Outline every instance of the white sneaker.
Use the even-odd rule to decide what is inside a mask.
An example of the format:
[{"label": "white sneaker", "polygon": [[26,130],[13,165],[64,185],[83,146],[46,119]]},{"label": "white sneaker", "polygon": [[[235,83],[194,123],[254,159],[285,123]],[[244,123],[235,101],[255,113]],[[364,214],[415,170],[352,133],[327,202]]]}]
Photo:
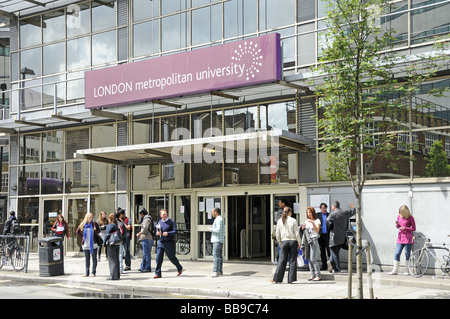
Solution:
[{"label": "white sneaker", "polygon": [[217,272],[213,272],[211,277],[213,278],[218,277],[219,277],[219,274]]}]

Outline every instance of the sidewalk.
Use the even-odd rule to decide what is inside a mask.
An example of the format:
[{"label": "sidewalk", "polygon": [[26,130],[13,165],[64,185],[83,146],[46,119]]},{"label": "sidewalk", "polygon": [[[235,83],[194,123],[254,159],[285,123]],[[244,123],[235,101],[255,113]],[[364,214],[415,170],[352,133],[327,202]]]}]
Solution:
[{"label": "sidewalk", "polygon": [[[292,284],[286,284],[287,273],[282,284],[269,283],[276,266],[268,262],[259,262],[247,260],[224,262],[224,275],[217,278],[212,278],[212,261],[196,261],[179,259],[184,269],[181,276],[177,277],[175,268],[166,257],[163,264],[162,279],[153,279],[154,273],[139,273],[140,258],[133,258],[131,270],[121,276],[120,280],[116,281],[105,280],[109,275],[108,262],[104,256],[98,264],[96,277],[81,277],[84,273],[84,257],[64,257],[64,275],[47,277],[40,276],[39,269],[39,257],[37,253],[32,253],[29,258],[28,273],[14,271],[11,266],[4,266],[0,271],[0,280],[24,281],[40,284],[60,284],[69,287],[86,287],[107,290],[116,290],[126,293],[149,295],[153,292],[168,295],[176,295],[182,298],[197,298],[203,296],[215,298],[266,299],[314,299],[318,298],[335,299],[342,299],[347,298],[348,280],[348,273],[331,274],[327,271],[322,271],[322,281],[316,282],[308,281],[310,271],[298,271],[298,281]],[[402,275],[390,276],[385,272],[375,272],[372,276],[374,298],[380,299],[429,299],[433,298],[450,299],[450,277],[428,276],[417,278]],[[364,279],[364,298],[369,299],[369,286],[366,273]],[[357,281],[354,273],[352,286],[353,290],[352,296],[356,297]],[[155,266],[155,257],[152,253],[152,271]]]}]

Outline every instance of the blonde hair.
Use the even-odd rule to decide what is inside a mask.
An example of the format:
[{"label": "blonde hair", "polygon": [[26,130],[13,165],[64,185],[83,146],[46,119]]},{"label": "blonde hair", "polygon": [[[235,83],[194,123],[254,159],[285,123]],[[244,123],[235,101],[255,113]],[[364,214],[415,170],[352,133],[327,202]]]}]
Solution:
[{"label": "blonde hair", "polygon": [[[82,222],[80,223],[79,228],[82,232],[84,229],[84,227],[87,222],[89,216],[90,216],[94,217],[92,213],[87,213],[84,218]],[[94,221],[93,219],[92,221]]]},{"label": "blonde hair", "polygon": [[407,219],[411,216],[411,213],[409,209],[406,205],[402,205],[399,209],[399,215],[404,218]]}]

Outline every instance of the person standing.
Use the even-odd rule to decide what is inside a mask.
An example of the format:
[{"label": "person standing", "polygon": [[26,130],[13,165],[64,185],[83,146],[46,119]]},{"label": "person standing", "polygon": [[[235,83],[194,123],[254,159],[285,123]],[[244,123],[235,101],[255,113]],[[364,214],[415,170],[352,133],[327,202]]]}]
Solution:
[{"label": "person standing", "polygon": [[320,249],[320,253],[322,265],[321,270],[326,270],[327,268],[327,261],[330,255],[329,240],[329,232],[328,232],[326,220],[329,214],[327,211],[327,207],[328,207],[326,203],[322,203],[321,202],[320,207],[321,212],[317,213],[317,218],[320,220],[321,224],[318,241]]},{"label": "person standing", "polygon": [[404,248],[405,250],[405,256],[406,260],[405,265],[406,269],[404,275],[409,275],[408,264],[413,243],[414,243],[413,233],[416,229],[415,220],[411,213],[409,209],[406,205],[402,205],[399,209],[399,213],[397,217],[396,223],[396,227],[399,231],[398,233],[394,259],[394,267],[392,271],[387,274],[392,275],[397,275],[400,263],[400,256]]},{"label": "person standing", "polygon": [[10,215],[8,219],[5,223],[3,231],[3,235],[19,235],[20,233],[20,224],[15,215],[15,213],[14,211],[10,211]]},{"label": "person standing", "polygon": [[[99,218],[97,221],[100,227],[100,231],[99,235],[104,243],[105,242],[106,234],[106,228],[108,224],[108,219],[106,216],[106,212],[101,210]],[[102,246],[100,246],[98,250],[98,261],[100,261],[101,256]],[[107,259],[108,257],[108,253],[107,251],[108,247],[107,245],[103,245],[105,248],[105,253]]]},{"label": "person standing", "polygon": [[291,217],[292,213],[292,209],[289,207],[285,207],[282,215],[277,223],[276,234],[277,240],[281,245],[280,256],[273,278],[269,281],[276,283],[281,283],[283,280],[289,255],[290,262],[289,264],[288,283],[290,284],[297,280],[297,251],[300,247],[300,241],[299,228],[296,219]]},{"label": "person standing", "polygon": [[63,216],[60,212],[57,214],[57,218],[51,229],[56,234],[53,236],[58,237],[64,238],[66,235],[68,239],[69,237],[69,231],[67,222],[65,221]]},{"label": "person standing", "polygon": [[161,271],[164,255],[166,253],[170,261],[176,266],[177,270],[177,276],[180,276],[182,273],[182,267],[175,255],[175,245],[174,238],[177,231],[175,222],[168,218],[168,214],[165,209],[161,209],[160,214],[161,220],[158,222],[156,235],[160,237],[157,246],[156,262],[155,279],[162,277]]},{"label": "person standing", "polygon": [[139,212],[142,219],[141,224],[141,228],[140,232],[135,235],[138,237],[143,249],[143,255],[141,264],[139,270],[141,272],[151,272],[151,250],[153,246],[154,240],[152,233],[153,233],[153,221],[147,210],[143,207]]},{"label": "person standing", "polygon": [[120,214],[120,220],[123,224],[124,225],[123,232],[123,240],[124,238],[123,246],[125,261],[125,266],[124,270],[127,271],[127,270],[131,270],[131,258],[130,247],[132,232],[132,228],[131,219],[127,217],[126,216],[125,210],[120,208],[117,209]]},{"label": "person standing", "polygon": [[116,222],[116,218],[115,214],[110,214],[108,217],[108,223],[105,230],[105,236],[104,243],[105,249],[108,245],[108,260],[110,275],[106,280],[119,280],[120,278],[119,248],[123,245],[110,245],[108,244],[111,234],[115,232],[121,232],[121,229],[117,226]]},{"label": "person standing", "polygon": [[[280,199],[278,203],[279,209],[275,212],[274,216],[275,228],[276,228],[278,220],[280,219],[283,213],[284,209],[284,208],[288,206],[288,204],[286,200],[282,198],[283,199]],[[276,263],[278,263],[280,254],[281,243],[277,242],[275,242],[275,246],[277,247],[277,252]]]},{"label": "person standing", "polygon": [[[118,227],[121,231],[122,235],[122,237],[125,231],[125,226],[123,221],[124,217],[124,213],[121,208],[118,208],[115,213],[116,221],[116,223]],[[126,273],[123,266],[124,246],[123,241],[119,246],[119,267],[121,275]]]},{"label": "person standing", "polygon": [[340,264],[339,253],[342,247],[346,242],[346,232],[348,228],[349,218],[353,216],[357,212],[353,203],[350,204],[350,210],[341,210],[339,201],[334,201],[331,206],[332,206],[332,211],[327,218],[328,228],[330,232],[329,235],[330,257],[329,261],[327,261],[327,268],[329,272],[341,272]]},{"label": "person standing", "polygon": [[306,211],[307,217],[305,223],[301,225],[302,230],[307,231],[309,235],[309,240],[307,244],[309,245],[309,251],[310,253],[308,257],[309,263],[308,263],[310,271],[311,277],[307,280],[319,281],[321,280],[320,273],[319,261],[320,257],[320,249],[318,241],[319,237],[321,222],[317,217],[314,207],[307,207]]},{"label": "person standing", "polygon": [[97,222],[93,221],[93,213],[87,213],[77,229],[76,234],[82,239],[81,244],[84,252],[85,258],[85,264],[86,268],[84,277],[89,276],[90,264],[90,256],[92,256],[92,260],[93,262],[91,276],[94,277],[96,276],[97,261],[97,251],[98,247],[96,232],[98,235],[100,228]]},{"label": "person standing", "polygon": [[210,230],[212,234],[211,237],[211,242],[213,245],[213,272],[212,277],[218,277],[219,275],[223,275],[223,247],[225,235],[223,218],[222,217],[220,208],[215,207],[212,211],[212,215],[214,218],[214,222],[212,227]]}]

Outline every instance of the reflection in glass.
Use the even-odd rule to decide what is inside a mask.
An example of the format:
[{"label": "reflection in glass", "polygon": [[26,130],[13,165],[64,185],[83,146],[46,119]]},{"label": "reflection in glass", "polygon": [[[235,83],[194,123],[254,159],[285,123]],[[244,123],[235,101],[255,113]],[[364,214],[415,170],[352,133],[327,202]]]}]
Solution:
[{"label": "reflection in glass", "polygon": [[[20,73],[21,71],[21,79],[28,79],[36,77],[41,76],[41,48],[37,48],[33,49],[27,50],[21,52],[20,56],[21,62]],[[29,70],[33,70],[28,72],[23,72],[24,68],[26,68]]]},{"label": "reflection in glass", "polygon": [[162,51],[168,51],[178,49],[186,46],[187,42],[186,13],[180,13],[180,14],[169,16],[162,19]]},{"label": "reflection in glass", "polygon": [[26,236],[31,236],[30,245],[30,252],[37,252],[39,248],[37,238],[38,238],[39,216],[39,204],[40,198],[36,197],[28,198],[18,198],[18,209],[16,215],[21,225],[21,231],[23,231]]},{"label": "reflection in glass", "polygon": [[18,195],[40,195],[40,165],[28,165],[26,166],[19,166],[19,178],[18,191]]},{"label": "reflection in glass", "polygon": [[53,83],[51,84],[43,86],[43,94],[42,98],[43,102],[43,106],[54,106],[55,87],[56,84],[57,101],[57,105],[61,105],[65,103],[65,99],[66,89],[65,91],[66,84],[65,79],[65,75],[60,75],[56,76],[48,77],[43,79],[44,84],[47,83]]},{"label": "reflection in glass", "polygon": [[133,171],[133,191],[142,191],[152,189],[160,189],[160,164],[152,164],[150,165],[138,165],[134,166]]},{"label": "reflection in glass", "polygon": [[134,57],[141,56],[160,52],[159,51],[159,19],[151,21],[134,25],[133,30]]},{"label": "reflection in glass", "polygon": [[64,132],[62,131],[48,131],[43,133],[43,147],[42,162],[49,162],[60,161],[64,160],[63,156],[64,156],[63,142]]},{"label": "reflection in glass", "polygon": [[41,29],[40,24],[41,26],[40,16],[31,17],[26,19],[20,20],[20,26],[19,24],[20,32],[20,47],[23,48],[41,44]]},{"label": "reflection in glass", "polygon": [[97,2],[92,2],[92,32],[94,32],[112,28],[116,26],[116,1],[108,1],[107,3]]},{"label": "reflection in glass", "polygon": [[[260,14],[259,20],[260,26],[260,31],[265,30],[277,28],[282,26],[291,24],[295,23],[296,11],[295,9],[296,1],[292,0],[259,0]],[[277,14],[272,14],[273,12],[277,12]]]},{"label": "reflection in glass", "polygon": [[56,11],[51,11],[47,13],[43,14],[43,42],[46,43],[64,39],[65,37],[65,31],[64,27],[65,25],[65,21],[64,12],[59,10],[54,10]]},{"label": "reflection in glass", "polygon": [[21,101],[20,105],[22,109],[40,108],[41,106],[42,88],[41,84],[43,79],[38,79],[34,80],[23,82],[21,84],[22,89],[20,93],[20,97],[19,97]]},{"label": "reflection in glass", "polygon": [[160,138],[159,129],[159,123],[160,119],[146,119],[148,120],[134,122],[134,134],[133,138],[134,144],[138,144],[153,143],[160,141],[159,136]]},{"label": "reflection in glass", "polygon": [[299,34],[298,39],[298,65],[305,65],[315,63],[315,45],[314,47],[316,33],[309,31],[314,31],[315,27],[314,23],[302,25],[298,27]]},{"label": "reflection in glass", "polygon": [[40,157],[41,141],[40,136],[39,132],[38,134],[23,135],[19,137],[19,164],[32,164],[40,162]]},{"label": "reflection in glass", "polygon": [[89,191],[89,161],[77,161],[75,162],[70,162],[66,163],[65,181],[71,185],[70,193],[84,193]]},{"label": "reflection in glass", "polygon": [[76,102],[80,100],[84,99],[84,72],[75,72],[71,73],[67,73],[67,103]]},{"label": "reflection in glass", "polygon": [[385,7],[384,9],[388,14],[397,12],[406,11],[402,13],[394,15],[389,15],[381,17],[381,26],[384,31],[395,30],[393,37],[395,38],[394,42],[394,46],[399,46],[406,45],[408,40],[408,12],[407,14],[408,6],[408,1],[403,1]]},{"label": "reflection in glass", "polygon": [[69,238],[67,241],[67,251],[72,252],[82,252],[82,241],[80,237],[75,233],[78,227],[83,220],[85,215],[88,211],[88,203],[87,198],[69,198],[67,202],[68,202],[68,208],[67,215],[65,218],[69,226]]},{"label": "reflection in glass", "polygon": [[41,194],[56,194],[63,193],[63,189],[64,185],[63,184],[64,180],[63,171],[63,164],[59,163],[49,164],[42,165]]},{"label": "reflection in glass", "polygon": [[47,75],[55,73],[59,73],[65,71],[65,42],[61,42],[53,45],[44,46],[43,51],[43,71],[44,75]]},{"label": "reflection in glass", "polygon": [[66,159],[72,159],[74,158],[74,154],[77,150],[82,149],[88,149],[89,147],[89,129],[87,128],[83,128],[85,129],[71,130],[66,131]]},{"label": "reflection in glass", "polygon": [[112,124],[108,125],[96,125],[92,127],[92,148],[115,146],[116,146],[116,134],[115,125]]},{"label": "reflection in glass", "polygon": [[97,34],[92,36],[92,65],[96,65],[114,62],[117,61],[116,31],[111,31],[103,33]]},{"label": "reflection in glass", "polygon": [[111,164],[103,163],[95,161],[92,161],[91,164],[92,165],[90,186],[92,192],[100,192],[115,191],[115,183],[116,179],[115,176],[116,171],[115,169],[115,165]]},{"label": "reflection in glass", "polygon": [[90,66],[91,60],[90,62],[91,53],[90,55],[91,49],[91,43],[89,35],[88,37],[85,37],[67,41],[67,70],[73,70]]},{"label": "reflection in glass", "polygon": [[[448,2],[441,4],[438,3],[442,1],[426,2],[422,0],[412,0],[412,8],[416,8],[418,9],[411,12],[412,30],[411,33],[411,44],[416,44],[428,41],[433,41],[441,36],[448,35],[450,24],[448,16],[450,5]],[[433,2],[437,5],[430,7],[420,8]]]},{"label": "reflection in glass", "polygon": [[149,18],[151,18],[155,17],[159,15],[159,1],[137,0],[133,0],[133,20],[134,22]]},{"label": "reflection in glass", "polygon": [[84,3],[82,4],[78,4],[73,6],[69,6],[67,10],[67,37],[69,38],[89,33],[90,31],[90,16],[89,3]]}]

